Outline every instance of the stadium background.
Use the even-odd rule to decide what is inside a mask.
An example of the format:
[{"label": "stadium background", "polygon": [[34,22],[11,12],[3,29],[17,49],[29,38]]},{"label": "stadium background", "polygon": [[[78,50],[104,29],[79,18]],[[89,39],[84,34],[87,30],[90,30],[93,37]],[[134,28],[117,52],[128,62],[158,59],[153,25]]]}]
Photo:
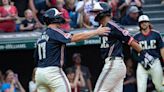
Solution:
[{"label": "stadium background", "polygon": [[[36,62],[34,62],[33,55],[35,46],[35,42],[38,35],[39,37],[40,32],[35,33],[37,32],[31,33],[33,32],[29,32],[25,33],[22,33],[0,34],[1,39],[0,40],[0,60],[1,58],[0,66],[0,70],[5,71],[8,69],[12,69],[14,71],[19,74],[19,78],[22,84],[25,88],[27,91],[28,89],[28,84],[31,79],[32,73],[33,68],[36,66]],[[93,85],[94,85],[100,73],[104,62],[101,59],[100,51],[99,47],[100,45],[100,41],[99,37],[95,37],[90,39],[76,43],[73,43],[67,44],[68,46],[66,49],[66,63],[64,67],[65,68],[69,67],[69,66],[73,65],[72,58],[73,53],[77,52],[82,54],[82,65],[88,66],[90,70],[92,77],[92,81]],[[137,32],[137,27],[135,26],[128,26],[127,29],[130,30],[131,34],[133,34]],[[126,58],[128,58],[130,56],[128,50],[130,49],[125,48],[126,54]],[[75,30],[70,32],[74,33],[79,32],[83,30],[89,31],[90,30],[82,29],[80,30]],[[162,31],[160,31],[162,35],[162,36],[164,40],[164,32]],[[27,39],[27,38],[32,38],[28,40]],[[32,33],[34,35],[29,35]],[[23,35],[27,34],[26,35],[26,36]]]},{"label": "stadium background", "polygon": [[[31,79],[32,71],[35,66],[36,66],[36,62],[34,62],[33,57],[33,53],[34,51],[36,38],[39,36],[40,32],[36,32],[13,33],[1,33],[0,36],[0,60],[1,58],[0,65],[0,71],[1,69],[4,73],[7,69],[11,69],[15,72],[19,74],[19,78],[23,86],[27,91],[28,89],[28,84]],[[78,52],[82,54],[82,64],[88,66],[92,75],[92,81],[94,85],[95,83],[103,65],[103,63],[100,57],[99,46],[100,42],[99,37],[96,37],[91,39],[77,43],[74,43],[68,44],[66,56],[67,56],[66,60],[67,62],[65,66],[65,68],[66,68],[72,65],[73,63],[71,58],[73,53]],[[163,31],[164,25],[164,20],[160,19],[156,20],[154,20],[152,18],[155,29],[159,30],[162,35],[162,36],[164,40],[164,29]],[[20,7],[22,8],[18,8],[18,11],[24,11],[27,6],[27,4],[28,0],[14,0],[16,6]],[[124,28],[127,28],[133,34],[135,34],[137,32],[137,28],[136,26],[130,27],[132,26],[128,26]],[[155,3],[159,3],[160,0],[149,0],[148,4]],[[78,29],[73,31],[72,32],[72,33],[81,31],[86,29]],[[149,11],[146,13],[150,13],[149,15],[155,16],[154,13],[153,13]],[[20,13],[19,16],[23,16],[24,15]],[[162,16],[163,12],[162,12],[158,14],[160,15],[161,14]],[[157,15],[156,15],[157,18],[159,16]],[[28,37],[28,41],[27,39]]]}]

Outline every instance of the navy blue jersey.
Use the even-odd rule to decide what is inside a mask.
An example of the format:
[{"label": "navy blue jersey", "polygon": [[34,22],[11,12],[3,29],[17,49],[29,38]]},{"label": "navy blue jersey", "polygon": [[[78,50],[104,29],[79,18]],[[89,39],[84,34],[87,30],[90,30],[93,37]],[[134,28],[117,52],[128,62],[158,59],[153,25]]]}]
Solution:
[{"label": "navy blue jersey", "polygon": [[38,39],[37,42],[37,47],[36,49],[35,60],[39,61],[38,62],[38,67],[42,67],[55,66],[62,67],[62,66],[64,62],[64,55],[66,43],[72,42],[71,41],[71,37],[72,35],[68,33],[66,33],[63,31],[59,29],[55,29],[47,28]]},{"label": "navy blue jersey", "polygon": [[102,43],[100,49],[101,47],[102,58],[104,59],[111,56],[118,57],[123,57],[123,46],[124,42],[126,44],[130,44],[133,39],[134,38],[130,36],[128,31],[122,28],[112,21],[110,21],[109,23],[108,21],[107,27],[108,27],[112,30],[110,30],[111,32],[107,35],[109,36],[102,36],[101,39]]},{"label": "navy blue jersey", "polygon": [[[162,39],[159,33],[153,30],[147,35],[143,35],[141,32],[136,34],[134,37],[135,40],[137,40],[141,48],[147,52],[155,58],[160,58],[161,57],[160,53],[160,49],[164,47],[164,44]],[[134,49],[133,52],[133,53],[137,53]],[[139,58],[138,55],[137,58],[135,59],[139,61],[139,59],[136,59]]]}]

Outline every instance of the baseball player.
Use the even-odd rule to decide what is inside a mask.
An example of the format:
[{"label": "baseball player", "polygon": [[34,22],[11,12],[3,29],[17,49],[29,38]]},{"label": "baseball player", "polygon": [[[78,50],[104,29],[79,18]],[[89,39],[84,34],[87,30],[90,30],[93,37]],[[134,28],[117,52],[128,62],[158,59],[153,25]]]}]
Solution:
[{"label": "baseball player", "polygon": [[100,27],[97,29],[93,31],[84,32],[75,34],[66,33],[62,30],[58,28],[60,28],[60,24],[65,23],[65,19],[62,17],[60,12],[55,8],[50,8],[52,9],[47,10],[44,15],[43,17],[45,22],[47,26],[48,27],[44,30],[43,31],[42,35],[38,38],[36,45],[37,45],[35,56],[35,60],[38,62],[38,66],[36,70],[35,81],[36,79],[37,91],[40,92],[71,92],[70,86],[68,80],[65,75],[62,69],[62,67],[64,63],[64,55],[66,43],[79,41],[84,40],[97,35],[103,35],[107,33],[105,32],[109,32],[109,28],[105,27]]},{"label": "baseball player", "polygon": [[138,43],[132,39],[134,38],[130,36],[128,31],[122,28],[112,21],[111,16],[111,9],[108,5],[108,4],[103,2],[99,4],[103,9],[102,11],[98,12],[96,16],[95,17],[95,21],[99,22],[99,24],[101,24],[106,27],[108,27],[111,29],[109,34],[106,36],[102,36],[102,42],[101,47],[102,55],[105,60],[105,64],[100,75],[98,79],[95,87],[94,92],[122,92],[123,90],[123,79],[125,78],[126,72],[126,68],[123,59],[123,51],[122,53],[123,48],[124,47],[122,47],[124,43],[129,45],[133,47],[136,51],[140,53],[143,57],[139,57],[143,60],[145,59],[148,61],[154,60],[153,59],[153,57],[146,52],[142,50]]},{"label": "baseball player", "polygon": [[[137,71],[137,82],[138,92],[146,92],[147,86],[147,82],[149,74],[150,75],[157,91],[160,92],[164,92],[162,85],[163,73],[161,65],[159,58],[162,56],[162,57],[164,61],[164,44],[161,37],[159,33],[153,29],[150,23],[149,17],[146,15],[141,15],[139,18],[139,22],[140,32],[135,35],[134,38],[134,39],[138,41],[140,46],[143,50],[148,52],[150,55],[154,57],[154,61],[152,62],[148,62],[148,64],[144,65],[146,64],[142,62],[139,57],[135,57],[138,62]],[[134,55],[136,56],[138,54],[134,49],[133,54]]]}]

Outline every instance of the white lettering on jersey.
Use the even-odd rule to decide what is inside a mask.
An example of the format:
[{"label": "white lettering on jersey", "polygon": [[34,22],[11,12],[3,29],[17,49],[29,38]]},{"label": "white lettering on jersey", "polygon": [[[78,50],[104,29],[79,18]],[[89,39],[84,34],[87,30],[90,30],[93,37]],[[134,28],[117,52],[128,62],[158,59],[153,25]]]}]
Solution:
[{"label": "white lettering on jersey", "polygon": [[49,40],[49,36],[44,32],[41,36],[37,41],[37,43],[42,40],[44,40],[48,41]]},{"label": "white lettering on jersey", "polygon": [[45,59],[46,57],[46,42],[42,42],[44,43],[39,43],[38,46],[38,52],[39,60]]},{"label": "white lettering on jersey", "polygon": [[42,36],[41,37],[42,40],[44,40],[48,41],[49,37],[45,32],[44,32]]},{"label": "white lettering on jersey", "polygon": [[108,48],[109,46],[108,42],[107,44],[108,38],[109,37],[102,37],[102,41],[100,49],[101,48]]},{"label": "white lettering on jersey", "polygon": [[150,43],[149,45],[147,41],[140,41],[139,44],[142,49],[156,49],[157,48],[156,44],[156,40],[150,40],[149,44]]},{"label": "white lettering on jersey", "polygon": [[[38,38],[38,42],[37,41],[38,44],[38,52],[39,60],[45,59],[46,57],[46,41],[48,41],[49,37],[46,33],[43,33],[39,39]],[[42,40],[46,40],[40,43],[38,43],[40,40],[41,41]]]}]

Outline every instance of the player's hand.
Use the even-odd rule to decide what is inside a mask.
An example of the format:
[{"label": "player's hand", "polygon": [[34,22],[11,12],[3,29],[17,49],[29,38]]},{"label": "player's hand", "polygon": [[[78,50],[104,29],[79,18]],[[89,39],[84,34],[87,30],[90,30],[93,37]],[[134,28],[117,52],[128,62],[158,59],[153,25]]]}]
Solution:
[{"label": "player's hand", "polygon": [[99,36],[100,35],[108,35],[110,32],[110,28],[108,27],[102,27],[102,25],[100,25],[96,30]]},{"label": "player's hand", "polygon": [[140,55],[141,61],[141,63],[146,70],[147,68],[147,70],[151,68],[153,63],[154,63],[154,57],[152,56],[148,53],[144,51],[143,50],[140,54],[142,55]]}]

